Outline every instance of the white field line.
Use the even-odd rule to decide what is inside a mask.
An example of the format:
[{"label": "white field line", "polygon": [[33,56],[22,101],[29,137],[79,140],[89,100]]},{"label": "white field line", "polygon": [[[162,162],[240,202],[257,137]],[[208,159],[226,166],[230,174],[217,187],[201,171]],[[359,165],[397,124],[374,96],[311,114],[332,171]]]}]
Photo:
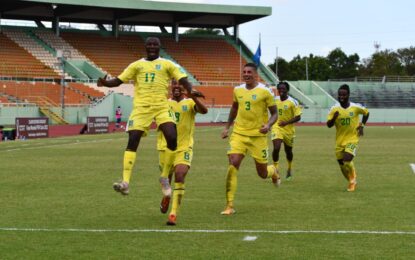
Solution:
[{"label": "white field line", "polygon": [[0,231],[9,231],[32,232],[63,232],[86,233],[242,233],[253,234],[257,233],[278,234],[359,234],[382,235],[415,235],[415,231],[381,231],[359,230],[220,230],[186,229],[92,229],[70,228],[27,228],[5,227],[0,227]]},{"label": "white field line", "polygon": [[410,163],[410,167],[411,167],[414,174],[415,174],[415,163]]},{"label": "white field line", "polygon": [[[93,143],[104,142],[122,139],[124,139],[127,137],[120,137],[118,138],[101,139],[97,140],[83,141],[76,140],[75,142],[67,143],[59,143],[48,145],[44,145],[32,147],[23,147],[16,148],[4,150],[4,152],[8,152],[24,150],[43,149],[57,146],[72,145],[84,144],[89,143]],[[222,127],[214,127],[216,128],[211,127],[213,128],[208,128],[199,130],[198,132],[208,132],[214,130],[222,129]],[[158,134],[151,134],[147,136],[155,136]],[[29,145],[25,144],[25,146]]]},{"label": "white field line", "polygon": [[[112,138],[108,139],[104,139],[87,141],[80,141],[78,140],[74,142],[68,143],[60,143],[48,145],[32,147],[16,148],[12,149],[4,150],[4,152],[9,152],[13,151],[26,150],[41,149],[59,146],[74,145],[90,143],[95,143],[111,141],[116,140]],[[121,139],[120,137],[119,139]]]}]

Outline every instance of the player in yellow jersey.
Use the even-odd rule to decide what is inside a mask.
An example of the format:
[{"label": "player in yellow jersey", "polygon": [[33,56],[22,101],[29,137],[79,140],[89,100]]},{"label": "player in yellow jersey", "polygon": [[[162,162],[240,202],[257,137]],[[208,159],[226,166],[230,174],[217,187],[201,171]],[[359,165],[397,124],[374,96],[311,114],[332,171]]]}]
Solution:
[{"label": "player in yellow jersey", "polygon": [[[352,161],[356,154],[357,147],[360,136],[363,136],[363,129],[369,117],[369,112],[364,106],[349,101],[350,90],[348,85],[344,84],[338,90],[338,99],[339,103],[336,104],[330,109],[327,120],[327,126],[330,128],[334,126],[336,127],[336,156],[343,175],[348,181],[348,186],[347,191],[353,192],[356,188],[356,171]],[[359,115],[363,115],[361,123],[359,123]]]},{"label": "player in yellow jersey", "polygon": [[[235,120],[232,134],[230,138],[230,147],[228,151],[229,166],[228,167],[226,181],[226,198],[227,202],[225,210],[220,213],[223,215],[231,215],[235,213],[234,206],[234,198],[237,187],[237,173],[241,163],[247,153],[253,157],[255,162],[257,173],[262,179],[271,178],[273,183],[278,187],[280,180],[277,171],[273,165],[268,165],[268,149],[267,134],[278,117],[274,96],[271,90],[261,83],[257,82],[257,67],[254,63],[249,63],[244,66],[242,74],[245,83],[234,88],[233,97],[233,102],[227,123],[222,133],[222,138],[227,138],[229,134],[229,128]],[[271,117],[267,118],[269,110]]]},{"label": "player in yellow jersey", "polygon": [[[192,98],[186,98],[183,89],[176,80],[172,80],[172,98],[168,100],[171,110],[174,114],[177,128],[178,140],[178,146],[174,156],[171,161],[166,163],[164,158],[167,145],[166,141],[163,135],[159,131],[157,142],[157,148],[159,151],[159,160],[160,168],[162,171],[161,178],[172,178],[172,174],[174,173],[174,186],[172,207],[168,217],[167,225],[176,225],[177,214],[183,197],[185,192],[185,178],[190,168],[193,155],[193,139],[195,123],[195,113],[206,114],[208,111],[207,107],[200,101],[198,97],[204,97],[202,93],[193,90],[193,94]],[[171,195],[170,193],[164,193],[160,206],[161,213],[166,213],[168,209]]]},{"label": "player in yellow jersey", "polygon": [[[134,91],[133,108],[128,121],[126,130],[129,136],[126,150],[124,154],[122,181],[113,184],[114,190],[124,195],[128,195],[129,191],[129,184],[132,172],[136,159],[136,153],[141,137],[146,135],[153,120],[155,121],[165,137],[167,142],[167,148],[165,154],[166,161],[169,161],[177,147],[177,133],[175,124],[168,105],[167,98],[169,83],[172,78],[176,79],[185,88],[188,93],[191,93],[192,87],[188,81],[187,76],[180,67],[176,64],[159,56],[160,48],[160,40],[155,37],[148,37],[145,42],[145,46],[147,57],[132,63],[117,77],[112,79],[100,78],[97,83],[98,86],[115,87],[130,81],[134,81]],[[169,185],[168,181],[161,184],[167,190]]]},{"label": "player in yellow jersey", "polygon": [[284,144],[284,148],[287,160],[288,167],[286,177],[289,181],[292,177],[293,146],[294,142],[295,134],[295,130],[294,123],[298,122],[301,118],[301,109],[297,100],[288,95],[289,89],[289,84],[286,82],[280,82],[277,86],[278,91],[279,95],[276,99],[276,103],[278,112],[278,118],[277,122],[273,125],[271,137],[273,144],[274,149],[272,155],[274,165],[278,171],[279,161],[279,154],[282,142]]}]

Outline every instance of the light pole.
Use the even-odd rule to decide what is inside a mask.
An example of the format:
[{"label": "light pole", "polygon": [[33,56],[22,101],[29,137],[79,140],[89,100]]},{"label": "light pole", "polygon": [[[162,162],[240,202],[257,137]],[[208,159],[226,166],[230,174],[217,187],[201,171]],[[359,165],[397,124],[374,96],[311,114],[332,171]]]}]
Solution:
[{"label": "light pole", "polygon": [[57,51],[56,55],[60,62],[61,70],[61,116],[64,120],[65,101],[65,83],[66,85],[65,78],[65,65],[66,59],[70,58],[71,54],[72,53],[68,50],[57,50]]}]

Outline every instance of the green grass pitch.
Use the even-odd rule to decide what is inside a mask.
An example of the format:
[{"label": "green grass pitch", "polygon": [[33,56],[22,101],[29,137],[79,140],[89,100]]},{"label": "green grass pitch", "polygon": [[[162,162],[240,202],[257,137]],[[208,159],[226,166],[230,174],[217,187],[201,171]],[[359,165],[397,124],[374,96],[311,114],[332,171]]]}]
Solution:
[{"label": "green grass pitch", "polygon": [[[44,139],[0,143],[0,259],[159,259],[163,258],[190,259],[413,259],[415,252],[415,176],[409,164],[415,162],[415,127],[366,127],[355,161],[358,177],[357,191],[351,194],[345,191],[347,184],[341,174],[334,156],[334,128],[297,126],[297,136],[294,151],[294,179],[289,182],[284,180],[280,188],[274,188],[270,181],[261,180],[256,174],[252,158],[246,157],[239,172],[235,206],[237,213],[232,216],[222,216],[218,213],[225,207],[225,182],[228,141],[220,139],[221,127],[200,127],[196,129],[193,165],[186,181],[186,192],[178,219],[178,225],[174,227],[166,226],[167,215],[160,214],[159,207],[161,193],[158,181],[158,160],[154,131],[141,141],[130,189],[130,196],[123,197],[112,190],[112,183],[120,179],[123,153],[127,140],[126,133]],[[285,171],[285,156],[282,150],[280,168]],[[252,241],[244,241],[247,236],[257,238]],[[313,233],[313,231],[326,231],[334,233]],[[403,233],[378,233],[382,231]]]}]

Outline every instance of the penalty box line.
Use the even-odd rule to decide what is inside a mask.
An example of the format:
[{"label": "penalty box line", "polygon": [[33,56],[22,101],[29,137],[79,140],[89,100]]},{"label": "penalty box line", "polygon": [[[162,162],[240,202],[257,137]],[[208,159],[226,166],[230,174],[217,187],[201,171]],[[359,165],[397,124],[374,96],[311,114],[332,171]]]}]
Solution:
[{"label": "penalty box line", "polygon": [[219,230],[187,229],[91,229],[69,228],[27,228],[5,227],[0,227],[0,231],[34,232],[67,232],[90,233],[247,233],[251,234],[255,233],[270,234],[357,234],[380,235],[415,235],[415,231],[381,231],[359,230]]}]

